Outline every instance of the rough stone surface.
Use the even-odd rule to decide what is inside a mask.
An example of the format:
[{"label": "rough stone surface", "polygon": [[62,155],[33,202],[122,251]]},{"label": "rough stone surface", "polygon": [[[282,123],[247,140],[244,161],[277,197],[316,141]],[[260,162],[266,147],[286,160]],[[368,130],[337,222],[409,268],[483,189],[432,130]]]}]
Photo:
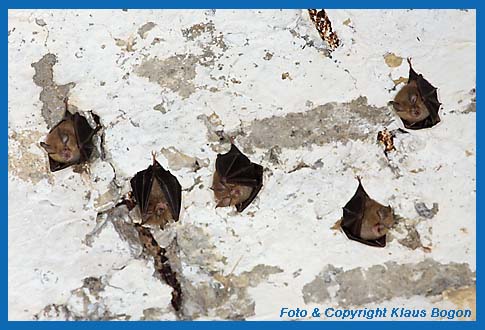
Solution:
[{"label": "rough stone surface", "polygon": [[[476,12],[472,10],[325,10],[340,44],[334,51],[321,38],[306,10],[10,10],[8,24],[8,118],[9,222],[8,226],[9,320],[152,320],[221,319],[276,320],[283,305],[310,309],[324,306],[343,307],[475,308],[476,230],[476,92]],[[119,203],[130,193],[130,178],[151,164],[154,151],[159,162],[179,179],[183,193],[180,221],[167,226],[164,231],[139,225],[139,212]],[[69,111],[98,114],[103,129],[96,135],[94,156],[87,164],[49,173],[47,156],[39,144],[64,114],[64,97],[69,97]],[[264,166],[263,189],[242,214],[231,208],[216,208],[211,187],[216,155],[228,151],[231,138],[251,160]],[[342,208],[357,189],[356,176],[360,176],[367,192],[374,199],[393,208],[397,222],[388,235],[386,248],[378,249],[348,240],[335,224],[341,218]],[[414,68],[438,88],[441,122],[431,129],[404,132],[402,124],[388,103],[408,79],[407,57],[412,57]],[[376,137],[384,129],[395,133],[393,150],[387,153]]]}]

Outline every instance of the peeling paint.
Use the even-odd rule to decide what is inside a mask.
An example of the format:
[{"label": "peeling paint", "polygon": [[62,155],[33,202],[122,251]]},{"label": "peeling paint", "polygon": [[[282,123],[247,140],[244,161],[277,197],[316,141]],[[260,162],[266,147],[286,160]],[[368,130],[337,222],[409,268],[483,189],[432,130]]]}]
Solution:
[{"label": "peeling paint", "polygon": [[460,288],[455,290],[453,289],[443,291],[443,296],[445,300],[449,300],[459,309],[472,309],[472,314],[471,320],[476,320],[476,285],[468,287]]},{"label": "peeling paint", "polygon": [[209,159],[203,159],[195,157],[192,157],[181,152],[173,147],[168,148],[162,148],[161,151],[162,155],[167,159],[169,168],[176,171],[181,169],[186,168],[196,171],[202,167],[207,167],[209,164]]},{"label": "peeling paint", "polygon": [[385,63],[391,68],[397,67],[401,65],[403,60],[403,58],[398,56],[393,53],[388,53],[384,55],[384,57]]},{"label": "peeling paint", "polygon": [[27,130],[26,131],[16,132],[12,132],[9,137],[8,171],[10,176],[14,176],[22,180],[32,182],[33,184],[37,184],[42,180],[47,179],[49,183],[53,183],[53,177],[48,168],[47,158],[39,145],[39,141],[43,138],[42,132]]}]

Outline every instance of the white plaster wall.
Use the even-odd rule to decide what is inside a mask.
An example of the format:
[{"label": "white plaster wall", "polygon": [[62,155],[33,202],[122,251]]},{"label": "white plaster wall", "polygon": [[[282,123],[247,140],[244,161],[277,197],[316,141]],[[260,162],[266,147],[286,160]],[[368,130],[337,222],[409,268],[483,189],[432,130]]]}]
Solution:
[{"label": "white plaster wall", "polygon": [[[247,296],[256,303],[252,319],[276,319],[281,305],[303,306],[302,289],[328,264],[348,270],[359,267],[366,268],[386,262],[417,263],[429,257],[441,263],[465,263],[474,272],[476,251],[475,174],[475,112],[466,111],[474,95],[476,59],[475,11],[409,10],[328,10],[328,14],[343,45],[327,57],[324,44],[304,10],[10,10],[9,15],[9,319],[30,319],[48,304],[65,304],[74,310],[84,303],[73,300],[73,290],[81,287],[83,278],[94,276],[107,280],[102,302],[112,315],[125,314],[140,320],[144,309],[160,308],[160,319],[175,318],[170,308],[170,287],[153,277],[153,261],[137,257],[109,222],[88,245],[85,237],[96,228],[96,215],[116,202],[115,198],[102,205],[96,199],[107,192],[116,170],[116,182],[122,186],[120,193],[129,192],[128,179],[151,163],[151,151],[157,151],[159,163],[168,168],[169,162],[159,150],[172,147],[187,155],[207,161],[207,166],[194,173],[190,168],[170,169],[186,190],[198,180],[205,187],[184,191],[181,221],[170,228],[174,233],[185,229],[186,251],[199,248],[189,241],[205,240],[214,255],[207,262],[223,275],[238,275],[262,264],[282,269],[247,289]],[[385,107],[395,94],[393,80],[408,75],[407,61],[392,69],[383,59],[390,52],[403,58],[412,57],[414,68],[439,89],[442,122],[432,129],[412,132],[400,140],[401,174],[399,178],[384,164],[382,147],[374,142],[380,128],[368,127],[369,139],[342,141],[293,149],[282,147],[278,167],[264,160],[265,149],[254,148],[249,158],[271,170],[265,173],[264,186],[255,202],[241,215],[229,208],[216,210],[210,188],[217,148],[228,150],[228,146],[209,141],[207,127],[199,116],[215,113],[227,133],[256,120],[306,111],[329,102],[346,103],[365,95],[370,106]],[[38,144],[49,130],[41,113],[40,88],[33,83],[34,63],[48,53],[57,55],[53,81],[59,85],[74,82],[68,101],[80,109],[97,113],[104,127],[110,167],[100,159],[92,160],[89,173],[79,174],[69,169],[49,174],[46,156]],[[413,202],[439,203],[439,213],[416,227],[429,250],[407,248],[393,239],[384,250],[368,247],[346,239],[342,233],[329,229],[341,217],[341,209],[358,187],[354,175],[361,175],[368,194],[384,204],[390,203],[401,217],[419,219]],[[136,74],[137,66],[155,57],[162,60],[181,54],[197,56],[194,79],[179,79],[194,89],[185,98],[183,88],[169,88]],[[199,262],[192,265],[182,257],[183,276],[194,282],[208,280]],[[187,41],[181,30],[212,21],[214,30]],[[311,165],[321,158],[323,166],[317,169],[305,168],[289,173],[301,161]],[[137,30],[149,21],[157,24],[142,37]],[[207,49],[215,62],[211,65],[202,65]],[[421,296],[414,305],[431,304],[430,298]],[[388,129],[403,127],[396,115]],[[315,46],[304,46],[306,41],[289,30],[313,40]],[[131,50],[115,39],[135,43]],[[166,113],[152,109],[162,103]],[[269,60],[262,59],[268,51],[274,56]],[[217,313],[200,318],[218,318]],[[281,79],[286,71],[292,79]]]}]

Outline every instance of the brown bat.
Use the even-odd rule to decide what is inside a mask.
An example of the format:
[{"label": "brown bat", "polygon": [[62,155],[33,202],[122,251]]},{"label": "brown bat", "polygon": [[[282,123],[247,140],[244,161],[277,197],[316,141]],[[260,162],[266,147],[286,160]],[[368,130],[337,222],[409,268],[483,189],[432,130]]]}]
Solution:
[{"label": "brown bat", "polygon": [[362,186],[360,178],[358,178],[359,185],[354,195],[343,209],[343,217],[341,223],[341,228],[349,239],[357,241],[370,246],[383,247],[386,245],[386,234],[394,223],[394,218],[392,208],[381,204],[370,198]]},{"label": "brown bat", "polygon": [[231,142],[231,148],[229,152],[225,154],[218,154],[216,161],[216,170],[213,177],[212,189],[217,203],[216,207],[236,206],[237,211],[241,212],[251,203],[262,188],[262,182],[263,168],[261,165],[253,163]]},{"label": "brown bat", "polygon": [[[101,128],[99,124],[95,129],[90,126],[85,118],[78,113],[72,114],[68,111],[68,102],[66,97],[65,102],[65,114],[63,119],[55,126],[51,129],[46,138],[46,141],[39,144],[48,152],[50,169],[53,172],[63,169],[71,165],[81,163],[87,161],[90,157],[94,148],[92,138],[97,131]],[[93,114],[95,121],[99,123],[99,117]]]},{"label": "brown bat", "polygon": [[438,114],[441,104],[438,100],[437,95],[437,89],[433,86],[420,74],[418,74],[413,70],[410,59],[408,59],[409,66],[410,68],[408,82],[396,95],[394,101],[391,102],[396,112],[402,120],[405,127],[409,129],[418,129],[431,127],[440,122],[440,118]]},{"label": "brown bat", "polygon": [[135,201],[139,208],[142,218],[142,224],[158,225],[162,230],[168,222],[179,220],[179,215],[181,207],[181,186],[176,177],[162,167],[155,159],[155,154],[153,154],[153,164],[146,169],[137,173],[130,181]]}]

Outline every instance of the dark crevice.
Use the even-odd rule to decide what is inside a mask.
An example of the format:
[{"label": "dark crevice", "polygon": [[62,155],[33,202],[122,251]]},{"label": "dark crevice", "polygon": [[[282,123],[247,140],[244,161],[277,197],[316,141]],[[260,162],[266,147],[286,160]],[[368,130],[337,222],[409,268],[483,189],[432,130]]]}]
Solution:
[{"label": "dark crevice", "polygon": [[178,317],[180,318],[181,310],[183,299],[181,284],[177,277],[177,273],[173,270],[169,259],[167,256],[167,250],[159,246],[159,245],[148,228],[142,227],[141,225],[135,224],[134,226],[138,232],[143,245],[144,252],[154,258],[154,265],[155,269],[163,280],[170,286],[173,287],[171,303]]}]

